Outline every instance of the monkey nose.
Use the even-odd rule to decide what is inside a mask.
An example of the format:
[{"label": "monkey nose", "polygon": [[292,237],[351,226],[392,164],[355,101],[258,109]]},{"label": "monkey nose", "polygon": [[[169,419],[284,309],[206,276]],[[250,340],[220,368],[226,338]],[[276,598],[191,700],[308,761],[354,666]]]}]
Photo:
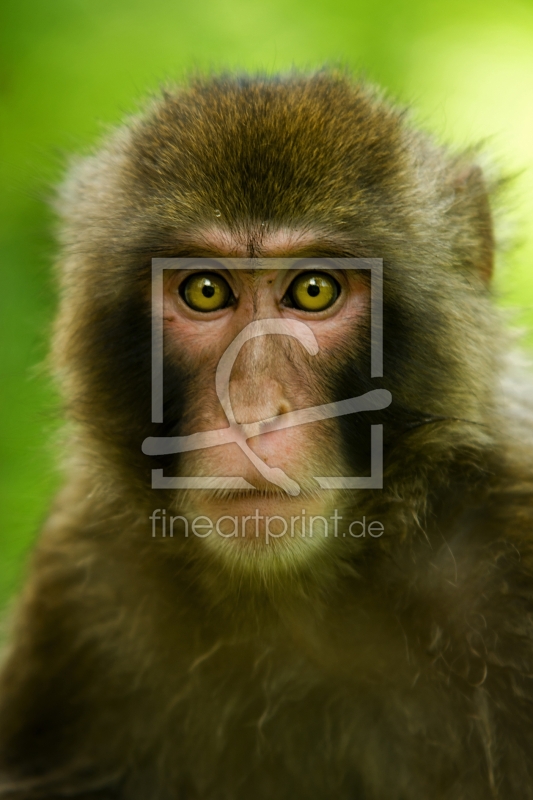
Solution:
[{"label": "monkey nose", "polygon": [[273,419],[292,410],[292,405],[285,395],[282,385],[273,379],[254,384],[249,382],[232,382],[230,389],[230,399],[235,420],[239,424],[245,424],[256,423],[260,433],[268,431]]}]

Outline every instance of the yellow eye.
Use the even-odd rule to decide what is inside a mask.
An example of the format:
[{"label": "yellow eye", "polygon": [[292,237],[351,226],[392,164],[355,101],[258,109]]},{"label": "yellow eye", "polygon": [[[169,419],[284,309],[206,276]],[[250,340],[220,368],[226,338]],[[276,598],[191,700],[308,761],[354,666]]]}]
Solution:
[{"label": "yellow eye", "polygon": [[207,312],[215,311],[225,307],[228,303],[231,297],[231,291],[229,286],[225,280],[217,274],[211,273],[199,273],[193,275],[184,282],[180,288],[180,292],[187,305],[196,311]]},{"label": "yellow eye", "polygon": [[324,310],[331,306],[337,298],[339,293],[339,287],[336,281],[325,273],[304,273],[296,278],[291,285],[290,290],[290,297],[295,307],[301,310],[316,312]]}]

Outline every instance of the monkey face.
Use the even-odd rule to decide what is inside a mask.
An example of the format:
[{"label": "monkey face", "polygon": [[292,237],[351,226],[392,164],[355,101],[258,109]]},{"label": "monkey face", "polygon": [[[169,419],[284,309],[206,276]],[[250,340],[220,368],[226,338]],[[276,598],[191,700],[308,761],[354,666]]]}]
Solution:
[{"label": "monkey face", "polygon": [[[204,491],[191,493],[186,504],[211,516],[222,513],[243,516],[253,514],[257,508],[284,519],[302,513],[302,505],[317,513],[332,505],[336,493],[320,491],[315,475],[341,475],[350,468],[343,458],[339,458],[341,433],[334,413],[300,423],[294,412],[321,410],[336,399],[333,375],[348,341],[352,344],[349,359],[366,349],[369,312],[369,283],[355,269],[342,269],[341,260],[311,259],[179,259],[182,269],[166,270],[163,299],[165,368],[188,377],[183,411],[172,427],[180,442],[190,439],[192,445],[175,460],[174,473],[198,477],[186,479],[191,486],[201,484]],[[240,539],[258,538],[259,529],[244,526]],[[219,437],[203,448],[200,443],[202,432]],[[206,477],[218,485],[219,491],[206,491]],[[221,481],[229,484],[220,492]]]}]

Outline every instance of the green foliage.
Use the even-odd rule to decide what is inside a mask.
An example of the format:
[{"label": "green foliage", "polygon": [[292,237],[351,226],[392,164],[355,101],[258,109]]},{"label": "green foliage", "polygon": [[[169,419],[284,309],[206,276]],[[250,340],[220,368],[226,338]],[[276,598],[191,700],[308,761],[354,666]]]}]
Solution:
[{"label": "green foliage", "polygon": [[2,395],[4,402],[0,419],[1,474],[0,575],[0,605],[7,600],[19,580],[25,555],[57,484],[53,433],[59,406],[42,368],[54,302],[50,271],[54,253],[53,220],[45,202],[69,154],[87,149],[103,130],[133,109],[146,93],[195,69],[243,68],[271,71],[333,63],[347,64],[417,109],[417,119],[444,140],[459,146],[481,140],[500,170],[520,173],[513,191],[510,216],[516,229],[502,227],[504,240],[523,242],[501,264],[496,284],[503,304],[527,310],[514,318],[529,324],[533,321],[533,274],[529,267],[533,252],[532,219],[533,211],[533,5],[515,0],[452,0],[444,5],[426,0],[329,0],[272,0],[268,3],[252,3],[245,0],[202,0],[197,4],[172,0],[3,0],[0,23],[0,126],[2,166],[0,193],[0,244],[3,286],[0,295]]}]

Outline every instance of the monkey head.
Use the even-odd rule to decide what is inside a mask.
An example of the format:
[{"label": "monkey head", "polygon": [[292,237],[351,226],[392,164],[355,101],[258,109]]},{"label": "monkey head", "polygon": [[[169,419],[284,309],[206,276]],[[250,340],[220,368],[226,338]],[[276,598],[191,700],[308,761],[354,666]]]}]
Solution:
[{"label": "monkey head", "polygon": [[[334,508],[383,508],[399,499],[427,497],[427,474],[436,471],[448,482],[450,465],[487,446],[485,424],[492,413],[496,326],[489,300],[494,240],[487,192],[481,173],[470,155],[453,155],[407,124],[405,112],[392,106],[374,90],[335,73],[320,72],[312,76],[206,78],[169,91],[106,140],[98,152],[73,165],[57,203],[63,218],[63,301],[53,352],[77,435],[73,442],[78,464],[106,496],[111,473],[114,494],[126,489],[139,508],[165,507],[187,514],[248,516],[259,507],[264,514],[328,513]],[[182,268],[165,270],[162,297],[164,374],[162,422],[152,422],[152,262],[154,258],[178,259]],[[377,389],[390,391],[393,403],[379,411],[320,419],[308,424],[272,429],[268,419],[358,396]],[[384,489],[373,491],[318,491],[314,477],[368,474],[370,422],[384,425]],[[141,447],[149,437],[183,437],[228,428],[228,407],[237,426],[253,426],[243,448],[234,441],[181,453],[146,456]],[[371,377],[371,290],[367,271],[343,269],[344,259],[383,260],[383,377]],[[151,490],[150,473],[154,468],[166,475],[241,478],[245,487],[198,492],[186,489]],[[227,376],[227,403],[224,408],[216,389],[217,370],[225,353],[251,324],[277,320],[287,335],[250,336],[243,342]],[[228,554],[263,551],[264,536],[242,534],[238,542],[194,543]],[[305,544],[299,535],[271,550],[290,554],[334,547],[321,536]],[[309,330],[315,352],[286,331],[291,325]]]}]

